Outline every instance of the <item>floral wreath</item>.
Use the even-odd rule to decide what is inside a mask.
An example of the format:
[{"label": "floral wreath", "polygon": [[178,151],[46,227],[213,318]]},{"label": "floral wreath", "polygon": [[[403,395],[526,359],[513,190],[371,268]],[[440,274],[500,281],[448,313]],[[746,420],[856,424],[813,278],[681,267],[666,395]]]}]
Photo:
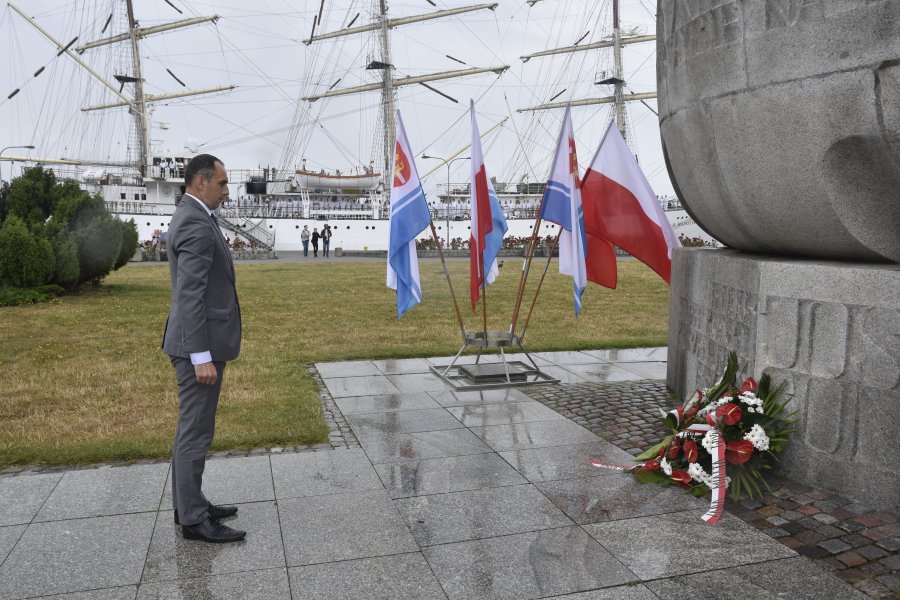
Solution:
[{"label": "floral wreath", "polygon": [[737,500],[744,491],[751,498],[771,489],[763,476],[786,446],[794,425],[796,412],[786,412],[789,399],[782,400],[783,384],[773,388],[769,375],[763,375],[758,383],[751,377],[744,380],[740,388],[733,384],[737,370],[737,356],[731,351],[722,377],[713,387],[697,391],[681,406],[666,412],[661,409],[664,424],[672,433],[635,459],[643,462],[631,466],[613,465],[597,460],[591,462],[595,466],[632,472],[640,483],[677,484],[699,498],[712,490],[711,507],[702,518],[711,525],[721,517],[726,489],[730,487],[732,499]]}]

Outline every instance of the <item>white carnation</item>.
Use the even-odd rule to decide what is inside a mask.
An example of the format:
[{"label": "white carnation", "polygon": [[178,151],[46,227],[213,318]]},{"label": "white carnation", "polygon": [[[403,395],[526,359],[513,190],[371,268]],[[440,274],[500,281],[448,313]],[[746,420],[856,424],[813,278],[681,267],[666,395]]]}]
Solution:
[{"label": "white carnation", "polygon": [[699,463],[691,463],[688,468],[687,472],[693,479],[701,483],[706,483],[709,477],[709,476],[702,467]]},{"label": "white carnation", "polygon": [[672,476],[672,467],[664,456],[660,463],[660,467],[667,476]]},{"label": "white carnation", "polygon": [[751,441],[755,449],[762,451],[768,450],[770,441],[764,429],[760,425],[756,424],[743,436],[745,440]]}]

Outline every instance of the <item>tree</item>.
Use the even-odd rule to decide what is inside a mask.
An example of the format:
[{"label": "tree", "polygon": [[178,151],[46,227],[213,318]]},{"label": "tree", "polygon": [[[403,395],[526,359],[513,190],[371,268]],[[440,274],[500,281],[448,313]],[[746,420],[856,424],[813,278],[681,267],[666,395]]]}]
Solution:
[{"label": "tree", "polygon": [[54,205],[58,197],[57,184],[56,178],[52,171],[38,166],[25,170],[23,175],[11,181],[9,192],[6,198],[6,209],[9,214],[15,214],[27,223],[42,222],[49,218],[53,211]]},{"label": "tree", "polygon": [[53,274],[50,281],[68,290],[79,283],[80,268],[78,256],[78,247],[75,239],[71,236],[66,223],[52,217],[46,224],[45,233],[51,244],[53,255]]},{"label": "tree", "polygon": [[13,287],[31,287],[47,283],[53,272],[53,256],[50,241],[39,235],[34,235],[19,216],[10,213],[0,228],[0,282]]}]

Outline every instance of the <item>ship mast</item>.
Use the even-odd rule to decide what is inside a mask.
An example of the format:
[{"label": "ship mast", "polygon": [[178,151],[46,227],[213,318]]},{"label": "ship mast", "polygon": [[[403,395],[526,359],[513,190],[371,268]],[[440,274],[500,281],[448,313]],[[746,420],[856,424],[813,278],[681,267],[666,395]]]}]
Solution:
[{"label": "ship mast", "polygon": [[[126,0],[129,29],[127,33],[121,34],[87,43],[74,48],[75,52],[70,49],[77,39],[65,44],[56,39],[33,19],[11,2],[7,4],[17,13],[58,48],[60,54],[66,54],[115,95],[119,101],[103,104],[84,107],[81,111],[88,111],[127,106],[135,121],[137,154],[135,160],[123,163],[106,160],[90,160],[46,159],[41,162],[64,164],[126,166],[137,169],[142,175],[148,163],[149,143],[148,105],[152,102],[182,97],[226,91],[234,89],[235,85],[230,85],[194,90],[186,90],[168,94],[152,95],[144,93],[140,54],[139,40],[154,34],[217,20],[218,15],[181,20],[146,28],[139,27],[134,15],[132,0]],[[79,57],[85,50],[129,40],[134,73],[130,76],[115,75],[121,85],[119,89],[93,69]],[[134,95],[131,99],[121,93],[125,83],[134,83]]]},{"label": "ship mast", "polygon": [[388,173],[391,170],[394,156],[394,146],[396,135],[395,130],[396,126],[394,117],[395,111],[395,97],[390,48],[386,0],[380,0],[380,33],[381,43],[383,83],[382,96],[382,113],[384,137],[384,157],[385,189],[389,189],[387,183],[393,175]]},{"label": "ship mast", "polygon": [[132,0],[126,0],[129,26],[131,52],[133,67],[134,99],[131,112],[135,120],[136,136],[138,147],[138,164],[143,166],[148,164],[147,156],[149,151],[149,133],[147,123],[146,105],[143,90],[143,82],[138,39],[136,31],[137,25],[134,15]]},{"label": "ship mast", "polygon": [[385,190],[390,190],[391,175],[389,172],[392,166],[395,140],[395,116],[396,88],[403,86],[478,74],[492,72],[499,74],[508,69],[508,64],[483,68],[472,68],[440,72],[427,75],[396,78],[391,60],[391,52],[389,30],[398,26],[451,16],[484,9],[493,10],[498,3],[472,5],[451,9],[441,10],[430,13],[395,19],[388,19],[387,0],[379,0],[379,17],[377,22],[366,25],[318,35],[311,35],[304,43],[308,45],[313,42],[378,30],[380,36],[381,60],[372,62],[367,68],[371,70],[382,70],[382,82],[378,84],[370,84],[341,89],[337,89],[302,97],[303,101],[313,102],[320,99],[359,93],[381,89],[382,98],[381,107],[384,137],[383,141]]},{"label": "ship mast", "polygon": [[[619,7],[619,0],[612,0],[612,21],[613,27],[611,40],[581,46],[577,45],[542,51],[520,57],[524,63],[532,58],[612,47],[614,56],[614,71],[613,76],[596,83],[601,84],[613,84],[615,93],[611,96],[574,100],[570,102],[571,106],[582,106],[604,104],[614,104],[616,124],[625,139],[629,141],[625,111],[625,102],[640,101],[656,98],[656,92],[624,94],[625,84],[622,61],[622,49],[625,45],[655,41],[656,35],[631,35],[622,33],[620,24]],[[565,102],[543,104],[517,109],[518,113],[552,109],[563,108],[569,103]]]}]

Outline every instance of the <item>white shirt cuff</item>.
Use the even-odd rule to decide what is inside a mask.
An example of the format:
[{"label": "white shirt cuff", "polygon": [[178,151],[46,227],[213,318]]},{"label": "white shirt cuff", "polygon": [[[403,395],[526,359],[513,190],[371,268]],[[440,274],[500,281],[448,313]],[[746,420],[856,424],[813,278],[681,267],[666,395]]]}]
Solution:
[{"label": "white shirt cuff", "polygon": [[212,362],[211,353],[210,351],[204,351],[206,352],[192,353],[190,355],[191,361],[193,365],[197,365]]}]

